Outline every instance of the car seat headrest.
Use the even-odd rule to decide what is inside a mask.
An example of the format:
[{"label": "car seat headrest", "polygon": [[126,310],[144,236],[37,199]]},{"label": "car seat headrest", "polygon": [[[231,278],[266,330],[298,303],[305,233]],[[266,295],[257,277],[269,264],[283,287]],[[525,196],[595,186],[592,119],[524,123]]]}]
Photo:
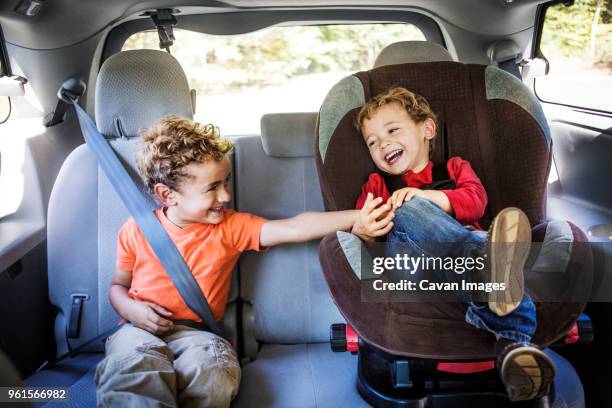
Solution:
[{"label": "car seat headrest", "polygon": [[428,62],[437,61],[453,61],[453,59],[447,50],[439,44],[425,41],[403,41],[390,44],[382,50],[376,59],[374,64],[374,68],[386,65],[390,65],[406,63]]},{"label": "car seat headrest", "polygon": [[[353,209],[362,185],[371,173],[377,171],[359,131],[354,125],[358,111],[368,99],[392,87],[401,86],[425,97],[437,116],[438,130],[432,157],[434,164],[444,164],[450,157],[459,156],[469,161],[486,188],[489,196],[489,208],[482,219],[485,228],[492,216],[505,206],[514,205],[524,209],[533,223],[540,223],[544,218],[542,196],[532,191],[545,191],[550,151],[550,133],[544,113],[535,95],[519,79],[496,67],[445,61],[438,62],[395,64],[357,73],[341,80],[329,91],[320,109],[317,133],[317,159],[325,206],[329,210]],[[494,166],[496,171],[485,171],[485,166]]]},{"label": "car seat headrest", "polygon": [[487,55],[492,65],[497,65],[502,62],[513,59],[512,60],[517,63],[522,60],[522,52],[520,48],[516,42],[507,38],[506,40],[500,40],[493,43],[488,47],[487,51]]},{"label": "car seat headrest", "polygon": [[261,119],[261,130],[262,142],[265,153],[269,156],[276,157],[309,157],[314,156],[315,152],[314,144],[316,128],[317,112],[305,112],[303,113],[276,113],[263,115]]},{"label": "car seat headrest", "polygon": [[192,118],[193,112],[190,91],[185,73],[177,60],[166,52],[154,50],[135,50],[117,53],[104,62],[98,75],[95,97],[95,117],[99,131],[107,137],[136,137],[141,129],[145,128],[165,116],[174,115]]}]

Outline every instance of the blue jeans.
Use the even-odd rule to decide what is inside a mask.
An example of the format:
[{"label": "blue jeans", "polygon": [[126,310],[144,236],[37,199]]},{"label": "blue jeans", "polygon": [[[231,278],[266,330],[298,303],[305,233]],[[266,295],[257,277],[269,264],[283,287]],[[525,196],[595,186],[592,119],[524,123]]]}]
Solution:
[{"label": "blue jeans", "polygon": [[[401,252],[410,256],[461,257],[476,257],[481,256],[485,253],[486,232],[469,230],[431,201],[417,197],[405,203],[395,212],[394,227],[388,236],[388,242],[392,244],[401,244]],[[490,310],[487,305],[480,305],[471,301],[467,301],[466,322],[476,327],[490,332],[497,336],[514,341],[529,341],[533,336],[537,326],[535,305],[528,294],[524,293],[522,301],[513,312],[505,316],[499,316]],[[457,280],[462,277],[453,271],[445,274],[445,280]],[[435,246],[436,250],[434,255],[429,248],[438,243],[445,245]]]}]

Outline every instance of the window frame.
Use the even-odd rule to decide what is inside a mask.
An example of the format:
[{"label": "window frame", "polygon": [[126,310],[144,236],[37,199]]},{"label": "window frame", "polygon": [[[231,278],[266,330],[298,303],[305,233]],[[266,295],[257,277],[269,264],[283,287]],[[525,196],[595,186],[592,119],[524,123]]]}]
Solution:
[{"label": "window frame", "polygon": [[[0,24],[0,78],[5,77],[11,77],[11,72],[10,65],[7,51],[6,50],[6,45],[4,35],[2,30],[2,26]],[[11,97],[6,96],[8,104],[8,113],[5,119],[0,118],[0,125],[4,124],[10,119],[13,107]],[[1,158],[0,160],[0,173],[1,171]],[[1,95],[0,98],[4,98]]]},{"label": "window frame", "polygon": [[6,52],[6,47],[5,38],[3,32],[1,24],[0,27],[0,77],[11,76],[11,71],[10,64],[7,51]]},{"label": "window frame", "polygon": [[[242,14],[242,18],[264,13],[259,10],[221,13],[189,15],[176,14],[177,22],[176,28],[199,32],[206,34],[223,34],[236,35],[263,29],[278,25],[298,26],[303,25],[365,24],[390,24],[394,23],[415,25],[423,34],[426,41],[436,43],[447,49],[445,37],[441,28],[437,21],[429,15],[407,10],[388,9],[370,10],[359,9],[327,10],[308,9],[299,11],[285,10],[266,10],[266,22],[259,25],[251,30],[238,29],[234,32],[225,32],[219,28],[220,23],[209,25],[198,22],[213,18],[219,19],[225,16],[231,19],[230,15]],[[131,20],[117,26],[110,31],[104,44],[100,66],[111,56],[121,51],[127,39],[134,34],[144,31],[157,30],[150,17],[142,19]]]}]

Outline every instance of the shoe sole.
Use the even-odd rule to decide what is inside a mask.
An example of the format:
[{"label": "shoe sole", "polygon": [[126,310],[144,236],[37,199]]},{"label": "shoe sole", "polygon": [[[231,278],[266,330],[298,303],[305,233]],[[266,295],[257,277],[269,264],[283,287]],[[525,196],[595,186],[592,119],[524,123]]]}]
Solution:
[{"label": "shoe sole", "polygon": [[[504,316],[515,310],[522,300],[524,289],[524,276],[523,271],[525,263],[528,257],[531,243],[531,227],[527,217],[519,208],[509,207],[501,211],[494,219],[488,237],[488,243],[491,274],[490,273],[491,282],[505,283],[506,291],[492,291],[489,295],[489,309],[499,316]],[[511,245],[518,243],[521,245]]]},{"label": "shoe sole", "polygon": [[504,359],[501,370],[501,378],[506,387],[509,398],[513,401],[520,401],[538,398],[548,395],[556,373],[555,365],[550,358],[541,350],[533,347],[521,347],[510,351]]}]

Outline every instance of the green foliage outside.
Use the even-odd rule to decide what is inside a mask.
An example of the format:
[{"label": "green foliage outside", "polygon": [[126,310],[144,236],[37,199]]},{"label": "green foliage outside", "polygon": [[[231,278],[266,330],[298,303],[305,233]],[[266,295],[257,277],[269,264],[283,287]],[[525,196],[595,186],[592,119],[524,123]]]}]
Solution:
[{"label": "green foliage outside", "polygon": [[561,4],[549,7],[546,13],[545,22],[542,33],[541,48],[543,53],[550,62],[552,68],[562,60],[572,60],[586,64],[590,64],[605,71],[612,72],[612,2],[608,0],[575,0],[574,6],[566,7]]},{"label": "green foliage outside", "polygon": [[[361,24],[353,25],[274,27],[243,35],[225,36],[210,35],[182,30],[175,30],[176,41],[171,51],[185,69],[192,87],[208,93],[221,93],[246,87],[278,85],[284,83],[289,79],[300,75],[343,71],[352,72],[371,68],[379,52],[388,44],[404,40],[425,40],[423,34],[416,27],[406,24]],[[124,49],[159,49],[157,32],[144,32],[133,35],[125,44]]]}]

